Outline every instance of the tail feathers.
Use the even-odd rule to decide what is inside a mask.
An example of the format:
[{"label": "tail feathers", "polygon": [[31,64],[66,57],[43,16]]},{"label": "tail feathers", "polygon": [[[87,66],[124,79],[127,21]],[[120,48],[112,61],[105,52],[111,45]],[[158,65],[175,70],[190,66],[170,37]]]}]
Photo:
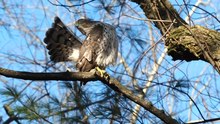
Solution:
[{"label": "tail feathers", "polygon": [[50,59],[55,62],[70,61],[77,61],[79,56],[79,50],[82,44],[77,36],[68,29],[59,18],[60,17],[55,17],[54,22],[51,28],[46,32],[46,36],[44,40],[44,41],[47,45],[46,47],[49,51]]}]

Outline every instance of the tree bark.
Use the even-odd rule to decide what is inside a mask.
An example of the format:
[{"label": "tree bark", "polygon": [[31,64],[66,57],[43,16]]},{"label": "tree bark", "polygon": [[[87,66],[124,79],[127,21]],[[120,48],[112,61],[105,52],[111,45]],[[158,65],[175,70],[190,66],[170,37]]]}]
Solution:
[{"label": "tree bark", "polygon": [[155,25],[160,31],[162,35],[166,34],[169,30],[176,28],[180,26],[187,25],[187,23],[181,18],[177,12],[173,7],[168,0],[131,0],[134,2],[140,5],[145,14],[148,19],[153,20],[153,22]]},{"label": "tree bark", "polygon": [[168,49],[168,55],[171,55],[173,58],[173,60],[184,60],[188,61],[197,60],[202,60],[208,62],[213,65],[213,66],[219,73],[220,63],[220,33],[214,30],[212,30],[205,28],[201,26],[196,26],[192,27],[186,26],[181,26],[179,27],[174,29],[170,31],[169,35],[168,35],[166,40],[165,43]]},{"label": "tree bark", "polygon": [[191,27],[180,17],[178,13],[173,7],[168,0],[131,0],[134,2],[140,5],[140,6],[145,13],[146,17],[149,19],[155,20],[153,22],[155,25],[160,31],[162,35],[166,36],[165,44],[168,50],[168,55],[172,56],[173,60],[183,60],[187,61],[198,60],[202,60],[208,62],[220,73],[220,33],[216,31],[208,29],[204,27],[200,26],[195,26]]}]

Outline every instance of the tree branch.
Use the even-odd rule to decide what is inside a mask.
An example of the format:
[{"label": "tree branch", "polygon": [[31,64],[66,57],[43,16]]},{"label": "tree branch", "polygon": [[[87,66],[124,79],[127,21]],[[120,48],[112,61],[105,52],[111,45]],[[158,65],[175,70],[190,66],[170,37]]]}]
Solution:
[{"label": "tree branch", "polygon": [[29,72],[15,71],[2,68],[0,68],[0,75],[2,75],[6,77],[16,78],[26,80],[55,80],[72,81],[79,81],[77,80],[84,81],[95,81],[97,80],[95,74],[94,76],[94,72],[67,72],[51,73],[42,73],[44,72],[35,73]]},{"label": "tree branch", "polygon": [[[148,19],[157,20],[162,20],[160,21],[155,21],[153,22],[157,28],[161,31],[162,34],[165,34],[169,28],[170,29],[172,29],[183,25],[187,25],[187,24],[180,16],[170,3],[168,0],[131,0],[134,2],[140,5],[145,14]],[[165,20],[166,20],[166,22],[162,21]],[[170,27],[171,25],[171,28]]]},{"label": "tree branch", "polygon": [[189,25],[181,18],[179,14],[173,7],[168,0],[131,0],[134,2],[140,5],[140,6],[145,13],[145,14],[148,19],[159,20],[166,20],[169,22],[159,21],[154,21],[155,26],[160,30],[161,34],[167,36],[167,39],[165,40],[165,44],[167,47],[168,51],[168,55],[172,56],[174,61],[175,60],[184,60],[188,61],[197,60],[202,60],[208,62],[220,73],[220,48],[219,39],[220,39],[219,35],[220,33],[216,31],[208,29],[204,27],[200,26],[189,27]]},{"label": "tree branch", "polygon": [[74,81],[78,81],[76,80],[83,81],[95,81],[99,80],[101,81],[115,91],[120,93],[124,95],[127,98],[143,107],[146,110],[150,112],[160,119],[166,123],[175,124],[179,123],[178,122],[170,116],[165,114],[163,110],[160,110],[152,105],[152,103],[148,101],[133,94],[134,93],[122,85],[121,84],[120,82],[115,79],[110,77],[108,78],[106,78],[102,77],[98,71],[90,72],[70,72],[50,73],[35,73],[27,72],[15,71],[2,68],[0,68],[0,75],[2,75],[8,77],[20,79],[29,80],[55,80]]},{"label": "tree branch", "polygon": [[197,60],[202,60],[208,62],[220,73],[220,42],[219,44],[220,37],[220,33],[214,30],[208,29],[201,26],[196,26],[192,27],[186,26],[181,26],[179,27],[174,29],[170,31],[165,43],[168,49],[168,54],[172,56],[174,61],[175,60],[184,60],[188,61]]},{"label": "tree branch", "polygon": [[190,122],[185,123],[187,124],[198,124],[212,122],[219,121],[220,119],[220,118],[212,118],[210,119],[205,120],[201,120]]},{"label": "tree branch", "polygon": [[2,107],[4,108],[6,112],[9,117],[9,119],[8,119],[3,123],[5,124],[9,124],[13,121],[16,121],[17,124],[22,124],[19,122],[19,118],[18,117],[14,115],[14,113],[10,107],[10,106],[6,104]]}]

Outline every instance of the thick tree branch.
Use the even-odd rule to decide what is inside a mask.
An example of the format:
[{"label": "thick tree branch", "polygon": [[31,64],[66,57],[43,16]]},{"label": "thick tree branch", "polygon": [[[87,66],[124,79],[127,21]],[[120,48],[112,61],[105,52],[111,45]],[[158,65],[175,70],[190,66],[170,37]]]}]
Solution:
[{"label": "thick tree branch", "polygon": [[168,22],[161,21],[157,21],[153,22],[157,28],[161,31],[162,35],[168,36],[165,44],[166,44],[168,51],[168,55],[172,56],[174,61],[175,60],[184,60],[188,61],[197,60],[202,60],[208,62],[220,73],[220,38],[220,33],[216,31],[208,29],[204,27],[198,26],[191,27],[181,18],[177,12],[173,7],[168,0],[131,0],[134,2],[140,5],[140,6],[145,13],[146,17],[150,19],[157,20],[167,20]]},{"label": "thick tree branch", "polygon": [[175,60],[184,60],[188,61],[197,60],[202,60],[208,62],[213,65],[214,68],[219,72],[220,72],[220,33],[214,30],[212,30],[205,28],[201,26],[196,26],[192,27],[186,26],[180,26],[180,27],[173,29],[169,34],[165,42],[168,48],[168,54],[172,56],[174,61]]},{"label": "thick tree branch", "polygon": [[[183,25],[187,24],[179,15],[175,9],[173,7],[168,0],[131,0],[134,2],[140,5],[145,14],[148,19],[157,20],[161,20],[161,21],[155,21],[153,22],[157,28],[161,31],[162,34],[164,34],[166,33],[168,29],[172,29]],[[162,21],[163,20],[166,20],[166,22]]]},{"label": "thick tree branch", "polygon": [[143,107],[145,109],[153,114],[157,117],[159,118],[166,123],[171,124],[177,124],[178,122],[170,116],[165,114],[166,113],[162,110],[160,110],[152,105],[152,103],[141,98],[133,94],[134,93],[122,85],[121,84],[120,82],[115,79],[110,77],[108,78],[104,78],[101,76],[100,75],[98,71],[94,72],[70,72],[50,73],[36,73],[26,72],[14,71],[2,68],[0,68],[0,75],[2,75],[8,77],[20,79],[29,80],[53,80],[78,81],[76,80],[83,81],[94,81],[99,80],[101,81],[115,91],[122,94],[123,95],[127,98]]},{"label": "thick tree branch", "polygon": [[0,75],[2,75],[8,77],[21,79],[26,80],[55,80],[72,81],[79,81],[77,80],[84,81],[95,81],[97,80],[94,74],[94,72],[67,72],[51,73],[42,73],[44,72],[34,73],[28,72],[14,71],[2,68],[0,68]]}]

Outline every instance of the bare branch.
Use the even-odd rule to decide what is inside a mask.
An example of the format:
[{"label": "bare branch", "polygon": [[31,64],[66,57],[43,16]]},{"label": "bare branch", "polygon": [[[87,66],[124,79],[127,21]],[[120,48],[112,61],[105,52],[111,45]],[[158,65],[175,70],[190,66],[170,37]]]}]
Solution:
[{"label": "bare branch", "polygon": [[158,108],[154,107],[152,103],[143,99],[143,98],[137,96],[131,91],[122,85],[121,84],[120,82],[115,79],[110,77],[110,79],[108,78],[103,78],[98,72],[92,73],[94,72],[70,72],[50,73],[40,73],[22,72],[9,70],[2,68],[0,68],[0,74],[4,76],[9,77],[27,80],[67,80],[74,81],[78,80],[83,81],[94,81],[99,80],[101,81],[115,91],[120,93],[124,95],[125,97],[138,104],[159,118],[166,123],[168,123],[177,124],[178,122],[170,116],[165,114],[163,110],[159,110]]},{"label": "bare branch", "polygon": [[213,119],[201,120],[190,122],[186,123],[188,124],[198,124],[212,122],[219,121],[220,119],[220,118],[211,118]]},{"label": "bare branch", "polygon": [[2,68],[0,68],[0,75],[2,75],[8,77],[20,79],[27,80],[56,80],[73,81],[78,81],[76,80],[85,81],[95,81],[97,80],[94,74],[95,73],[89,72],[67,72],[51,73],[42,73],[44,72],[34,73],[28,72],[14,71]]},{"label": "bare branch", "polygon": [[61,2],[57,1],[59,4],[56,4],[52,2],[49,0],[47,1],[53,5],[57,6],[70,7],[81,6],[92,2],[96,0],[91,0],[86,2],[80,3],[82,4],[69,5],[62,4]]}]

